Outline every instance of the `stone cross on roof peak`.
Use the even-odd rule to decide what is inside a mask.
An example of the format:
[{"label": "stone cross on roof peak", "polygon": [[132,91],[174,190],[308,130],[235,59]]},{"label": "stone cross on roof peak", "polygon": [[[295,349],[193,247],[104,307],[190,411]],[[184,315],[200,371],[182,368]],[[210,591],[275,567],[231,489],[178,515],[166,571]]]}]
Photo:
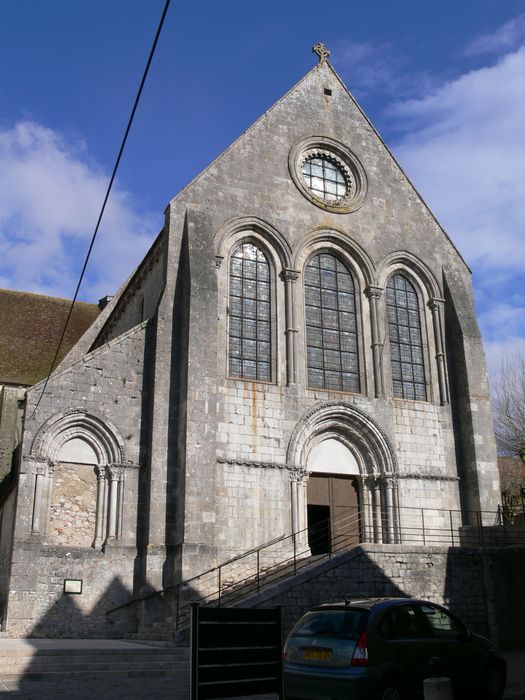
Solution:
[{"label": "stone cross on roof peak", "polygon": [[318,55],[319,59],[319,64],[324,63],[330,54],[330,52],[327,48],[324,43],[317,43],[312,47],[312,51]]}]

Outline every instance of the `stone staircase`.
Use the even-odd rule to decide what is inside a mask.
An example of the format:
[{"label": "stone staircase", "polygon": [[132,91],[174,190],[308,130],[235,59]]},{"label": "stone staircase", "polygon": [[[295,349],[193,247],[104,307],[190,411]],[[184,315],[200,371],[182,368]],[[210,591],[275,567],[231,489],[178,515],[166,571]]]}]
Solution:
[{"label": "stone staircase", "polygon": [[[263,573],[258,582],[252,578],[223,590],[221,601],[222,607],[242,606],[243,602],[256,594],[271,590],[278,584],[287,581],[292,585],[297,572],[303,572],[315,569],[317,565],[330,559],[329,555],[311,555],[302,559],[297,565],[288,562]],[[136,641],[171,644],[181,647],[188,646],[189,641],[190,610],[188,606],[184,611],[181,624],[177,628],[177,621],[175,617],[167,615],[161,620],[141,624],[137,632],[129,632],[124,635],[126,639]],[[211,600],[210,605],[217,605],[217,601]]]},{"label": "stone staircase", "polygon": [[19,640],[2,639],[0,643],[0,680],[6,682],[18,682],[22,680],[48,680],[61,679],[80,680],[169,676],[186,678],[189,668],[189,649],[120,640],[41,640],[37,639]]}]

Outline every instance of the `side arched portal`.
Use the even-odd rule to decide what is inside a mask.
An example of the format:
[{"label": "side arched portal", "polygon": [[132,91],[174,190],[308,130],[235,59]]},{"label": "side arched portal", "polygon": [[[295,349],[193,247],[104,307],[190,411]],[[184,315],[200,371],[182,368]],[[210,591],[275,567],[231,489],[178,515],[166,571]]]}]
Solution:
[{"label": "side arched portal", "polygon": [[330,527],[330,547],[351,546],[359,541],[394,543],[398,540],[398,518],[397,467],[393,451],[387,438],[371,417],[350,403],[334,401],[315,406],[304,416],[293,432],[288,448],[288,462],[303,468],[307,475],[306,483],[296,483],[292,492],[292,519],[295,532],[309,528],[311,538],[312,518],[322,522],[321,506],[325,507],[324,513],[328,518],[329,525],[325,525],[324,538],[328,536],[325,528]]},{"label": "side arched portal", "polygon": [[44,537],[53,544],[97,548],[121,538],[124,496],[125,460],[124,443],[113,426],[107,421],[81,410],[74,410],[69,412],[55,415],[42,426],[35,438],[28,461],[30,470],[34,475],[34,484],[31,533]]}]

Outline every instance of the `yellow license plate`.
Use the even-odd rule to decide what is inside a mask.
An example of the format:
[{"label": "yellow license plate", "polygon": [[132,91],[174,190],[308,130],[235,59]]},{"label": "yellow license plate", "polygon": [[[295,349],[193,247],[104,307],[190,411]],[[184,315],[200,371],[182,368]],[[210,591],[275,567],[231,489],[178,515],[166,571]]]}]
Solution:
[{"label": "yellow license plate", "polygon": [[322,660],[326,660],[330,659],[331,655],[331,650],[327,649],[303,649],[303,658],[307,659]]}]

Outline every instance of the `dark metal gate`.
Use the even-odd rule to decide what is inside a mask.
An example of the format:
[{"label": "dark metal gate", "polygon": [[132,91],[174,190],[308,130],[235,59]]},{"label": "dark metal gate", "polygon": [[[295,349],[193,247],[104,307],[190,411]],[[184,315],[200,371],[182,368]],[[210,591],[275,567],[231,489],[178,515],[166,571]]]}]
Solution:
[{"label": "dark metal gate", "polygon": [[222,608],[202,607],[195,603],[192,607],[191,636],[191,700],[197,700],[269,693],[276,693],[281,700],[284,696],[282,666],[282,631],[281,608],[262,609]]}]

